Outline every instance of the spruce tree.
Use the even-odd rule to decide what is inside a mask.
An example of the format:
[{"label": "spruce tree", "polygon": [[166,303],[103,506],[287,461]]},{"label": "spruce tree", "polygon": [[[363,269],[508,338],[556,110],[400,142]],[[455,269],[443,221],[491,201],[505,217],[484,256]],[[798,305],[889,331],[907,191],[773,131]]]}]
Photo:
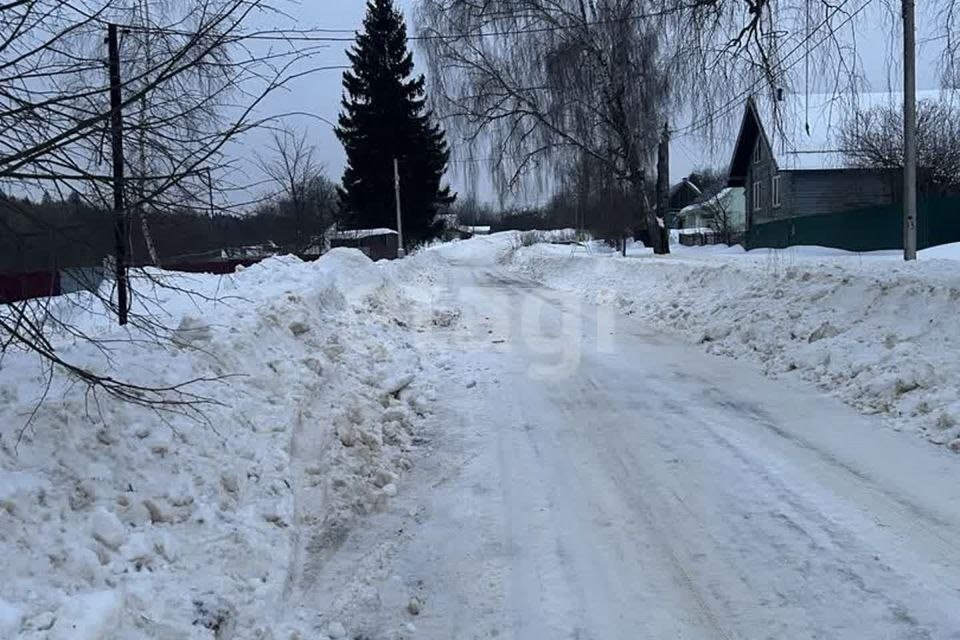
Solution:
[{"label": "spruce tree", "polygon": [[394,8],[392,0],[369,0],[362,33],[358,33],[356,43],[348,53],[352,68],[343,75],[344,94],[337,135],[346,150],[347,162],[340,191],[340,200],[351,225],[360,228],[396,227],[393,175],[393,159],[399,160],[404,241],[428,238],[434,232],[432,221],[439,208],[454,201],[455,195],[441,183],[450,157],[444,132],[433,120],[432,112],[427,109],[424,76],[412,77],[414,66],[412,53],[408,49],[406,26],[401,13]]}]

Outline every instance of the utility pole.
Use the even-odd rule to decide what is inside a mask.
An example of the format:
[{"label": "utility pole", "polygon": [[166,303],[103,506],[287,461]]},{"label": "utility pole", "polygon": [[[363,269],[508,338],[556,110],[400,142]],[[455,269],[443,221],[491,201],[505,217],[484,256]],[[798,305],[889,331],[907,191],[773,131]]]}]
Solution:
[{"label": "utility pole", "polygon": [[204,170],[207,178],[209,214],[212,219],[215,215],[215,210],[213,186],[211,167],[206,167]]},{"label": "utility pole", "polygon": [[405,253],[403,239],[402,225],[400,192],[400,180],[398,163],[398,159],[394,156],[393,163],[395,195],[397,226],[398,242],[398,257],[404,257]]},{"label": "utility pole", "polygon": [[916,127],[916,45],[915,22],[915,0],[903,0],[902,5],[903,16],[904,72],[904,194],[904,261],[916,260],[917,244],[917,150]]},{"label": "utility pole", "polygon": [[118,314],[119,324],[126,325],[128,318],[128,301],[126,261],[126,240],[127,236],[124,191],[123,124],[121,107],[122,103],[118,38],[116,24],[108,24],[108,44],[111,114],[110,120],[111,128],[113,172],[115,260]]}]

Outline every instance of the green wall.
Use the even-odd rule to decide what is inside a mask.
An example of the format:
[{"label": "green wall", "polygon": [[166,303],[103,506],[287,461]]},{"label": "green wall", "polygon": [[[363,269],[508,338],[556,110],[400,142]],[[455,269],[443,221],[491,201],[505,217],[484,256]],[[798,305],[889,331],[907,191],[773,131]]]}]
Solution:
[{"label": "green wall", "polygon": [[[902,204],[852,210],[836,213],[794,218],[752,225],[745,236],[744,242],[746,249],[763,248],[782,248],[798,245],[814,245],[838,248],[853,251],[865,251],[902,248]],[[922,199],[918,206],[918,249],[960,241],[960,197]]]}]

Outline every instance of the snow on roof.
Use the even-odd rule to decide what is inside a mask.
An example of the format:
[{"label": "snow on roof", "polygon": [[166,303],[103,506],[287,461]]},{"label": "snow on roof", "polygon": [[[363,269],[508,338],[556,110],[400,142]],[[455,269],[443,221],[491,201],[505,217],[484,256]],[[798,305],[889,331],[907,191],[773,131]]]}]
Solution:
[{"label": "snow on roof", "polygon": [[334,231],[330,233],[329,238],[339,240],[357,240],[375,236],[392,235],[398,234],[395,230],[387,228],[376,228],[374,229],[359,229]]},{"label": "snow on roof", "polygon": [[[754,102],[764,130],[780,169],[795,170],[835,169],[848,167],[840,141],[840,133],[846,121],[857,112],[877,107],[902,108],[903,94],[899,92],[842,92],[838,93],[788,93],[778,102],[769,97],[755,97]],[[948,90],[917,91],[918,102],[927,101],[960,105],[960,91]]]},{"label": "snow on roof", "polygon": [[701,189],[687,178],[683,178],[683,179],[671,186],[669,190],[669,195],[671,196],[675,195],[678,190],[682,187],[686,186],[693,189],[698,195],[702,193]]},{"label": "snow on roof", "polygon": [[741,212],[745,210],[745,190],[741,187],[726,187],[714,196],[702,202],[689,205],[680,210],[679,215],[684,216],[689,215],[704,210],[709,210],[713,207],[721,206],[728,211],[733,212]]},{"label": "snow on roof", "polygon": [[491,229],[490,225],[462,225],[457,228],[461,231],[467,233],[484,235],[490,233]]}]

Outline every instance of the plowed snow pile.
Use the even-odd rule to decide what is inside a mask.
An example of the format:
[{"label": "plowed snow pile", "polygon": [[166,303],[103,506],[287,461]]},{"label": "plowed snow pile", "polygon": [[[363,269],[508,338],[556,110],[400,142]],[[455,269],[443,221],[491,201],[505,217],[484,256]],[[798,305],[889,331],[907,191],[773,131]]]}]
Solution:
[{"label": "plowed snow pile", "polygon": [[166,276],[174,286],[198,293],[156,289],[179,344],[126,341],[146,337],[140,331],[115,328],[110,320],[75,307],[84,297],[56,299],[53,311],[104,340],[107,353],[63,334],[54,337],[65,360],[153,387],[211,377],[189,389],[214,401],[202,407],[207,423],[120,402],[56,375],[49,386],[38,361],[30,354],[9,350],[0,364],[0,626],[0,638],[103,640],[110,638],[288,638],[313,632],[290,623],[286,602],[304,588],[305,571],[337,548],[360,517],[381,508],[402,486],[402,472],[410,467],[415,429],[435,393],[417,378],[421,367],[408,337],[418,322],[398,282],[399,268],[376,265],[357,251],[338,248],[314,263],[276,257],[231,276]]},{"label": "plowed snow pile", "polygon": [[944,246],[921,253],[921,261],[907,265],[889,254],[859,256],[838,251],[756,251],[748,254],[691,248],[665,258],[593,255],[566,247],[539,245],[518,250],[513,257],[513,267],[553,288],[577,291],[591,302],[609,304],[654,325],[702,344],[712,354],[756,360],[769,376],[799,376],[829,390],[860,410],[889,417],[895,429],[915,429],[930,441],[960,450],[960,261],[937,258],[959,254]]}]

